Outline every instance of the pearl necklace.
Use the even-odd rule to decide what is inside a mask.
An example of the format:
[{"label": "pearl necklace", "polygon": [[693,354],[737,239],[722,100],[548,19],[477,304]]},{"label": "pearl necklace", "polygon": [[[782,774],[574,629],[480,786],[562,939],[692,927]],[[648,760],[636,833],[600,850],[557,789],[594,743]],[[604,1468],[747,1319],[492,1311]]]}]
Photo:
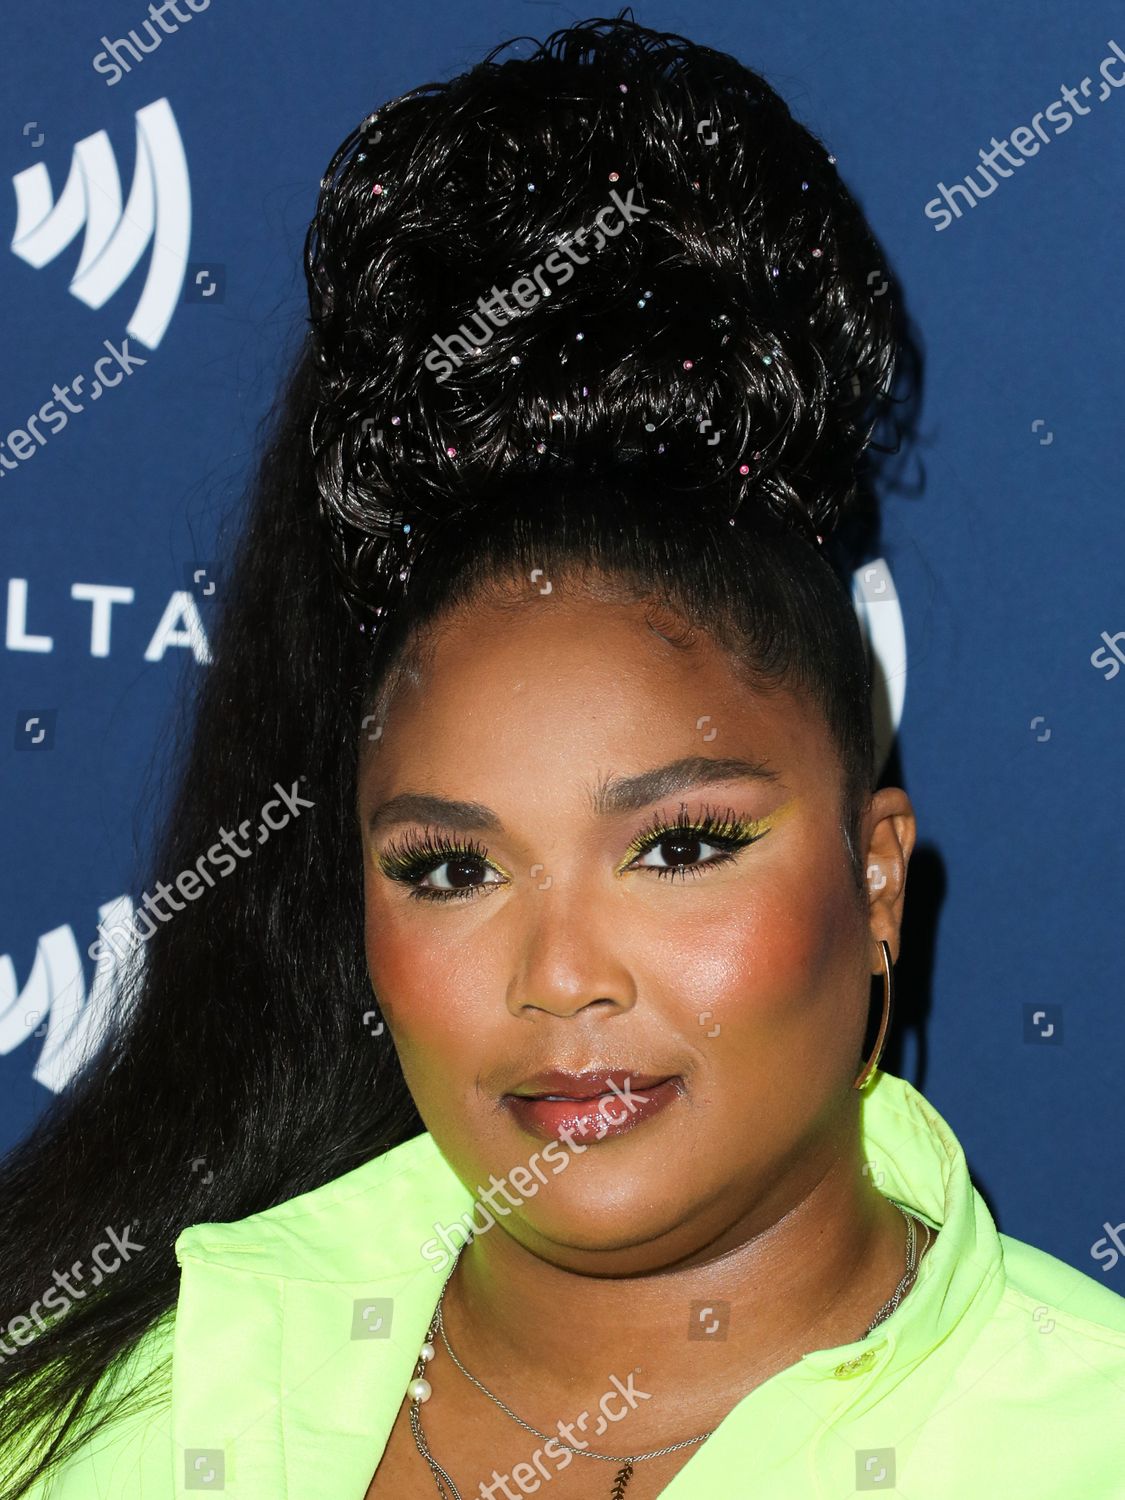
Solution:
[{"label": "pearl necklace", "polygon": [[[657,1457],[705,1441],[716,1429],[649,1452],[625,1456],[601,1454],[564,1443],[557,1435],[543,1433],[522,1419],[469,1372],[452,1349],[444,1327],[442,1308],[446,1289],[464,1250],[473,1238],[472,1233],[459,1251],[443,1284],[436,1308],[407,1389],[411,1428],[418,1450],[433,1472],[439,1495],[445,1500],[463,1500],[454,1481],[430,1451],[421,1423],[419,1407],[432,1396],[432,1386],[423,1373],[436,1354],[435,1335],[439,1334],[450,1357],[464,1375],[510,1417],[528,1432],[577,1456],[615,1463],[619,1468],[613,1482],[610,1500],[624,1500],[624,1492],[637,1462]],[[931,1230],[895,1200],[890,1199],[903,1215],[907,1226],[906,1270],[891,1296],[879,1309],[861,1337],[865,1338],[896,1309],[916,1275],[918,1265],[931,1241]],[[921,1256],[917,1252],[916,1226],[920,1221],[927,1232]]]}]

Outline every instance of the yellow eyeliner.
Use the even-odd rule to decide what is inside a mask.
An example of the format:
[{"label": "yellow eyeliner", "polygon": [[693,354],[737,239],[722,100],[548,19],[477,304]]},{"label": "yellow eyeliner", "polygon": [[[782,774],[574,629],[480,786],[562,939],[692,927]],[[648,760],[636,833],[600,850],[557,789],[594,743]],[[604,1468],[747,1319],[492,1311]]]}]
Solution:
[{"label": "yellow eyeliner", "polygon": [[[786,822],[797,806],[798,799],[793,797],[766,816],[759,819],[736,819],[724,824],[724,829],[729,828],[732,835],[756,841],[766,833]],[[633,842],[615,873],[619,875],[637,858],[647,844],[651,844],[655,830],[650,829]],[[705,839],[709,830],[704,823],[688,823],[674,822],[669,825],[668,832],[695,832]]]},{"label": "yellow eyeliner", "polygon": [[799,799],[794,796],[771,813],[764,820],[770,828],[779,826],[790,818],[799,803]]}]

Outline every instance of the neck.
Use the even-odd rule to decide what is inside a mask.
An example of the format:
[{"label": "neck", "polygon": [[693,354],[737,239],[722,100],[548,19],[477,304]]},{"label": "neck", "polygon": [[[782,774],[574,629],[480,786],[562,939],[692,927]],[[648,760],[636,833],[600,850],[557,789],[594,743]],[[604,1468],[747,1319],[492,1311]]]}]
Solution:
[{"label": "neck", "polygon": [[608,1275],[592,1272],[585,1251],[582,1270],[566,1264],[566,1246],[531,1249],[501,1227],[478,1236],[462,1253],[446,1289],[442,1315],[452,1347],[474,1375],[533,1424],[578,1394],[596,1399],[613,1377],[636,1373],[645,1390],[668,1398],[652,1405],[665,1413],[662,1430],[718,1419],[743,1393],[810,1351],[858,1340],[905,1270],[906,1221],[863,1173],[857,1150],[831,1153],[819,1176],[806,1170],[772,1197],[689,1254],[653,1270]]}]

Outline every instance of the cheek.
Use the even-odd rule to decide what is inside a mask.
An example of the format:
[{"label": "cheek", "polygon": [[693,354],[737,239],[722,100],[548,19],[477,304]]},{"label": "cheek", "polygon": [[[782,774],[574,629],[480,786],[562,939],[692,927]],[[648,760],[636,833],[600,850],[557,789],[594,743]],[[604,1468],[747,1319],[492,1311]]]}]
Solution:
[{"label": "cheek", "polygon": [[504,991],[501,975],[485,972],[491,945],[451,941],[447,925],[423,903],[367,895],[364,945],[372,988],[390,1032],[409,1087],[421,1114],[429,1125],[431,1114],[460,1121],[475,1096],[475,1079],[488,1066],[488,1028],[482,1024],[479,996]]},{"label": "cheek", "polygon": [[409,898],[394,899],[368,898],[365,920],[365,950],[372,987],[385,1003],[389,1020],[397,1016],[408,1029],[444,1017],[471,1025],[470,1012],[482,993],[495,993],[496,975],[485,970],[495,945],[474,940],[473,933],[457,922],[457,912],[447,913],[439,905]]},{"label": "cheek", "polygon": [[[816,879],[803,861],[790,871],[778,870],[768,884],[744,891],[664,933],[651,948],[647,963],[650,982],[678,1017],[678,1029],[699,1051],[703,1076],[728,1082],[730,1072],[755,1089],[769,1079],[833,1075],[859,1044],[864,1016],[855,1002],[857,910],[838,877]],[[715,1095],[736,1106],[739,1092],[721,1088]]]}]

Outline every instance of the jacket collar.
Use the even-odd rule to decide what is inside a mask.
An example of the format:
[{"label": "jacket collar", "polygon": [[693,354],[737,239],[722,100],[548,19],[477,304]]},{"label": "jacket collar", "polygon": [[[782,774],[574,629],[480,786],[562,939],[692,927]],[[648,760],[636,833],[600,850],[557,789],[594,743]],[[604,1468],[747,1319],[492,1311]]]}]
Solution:
[{"label": "jacket collar", "polygon": [[[174,1247],[182,1273],[173,1340],[172,1415],[176,1495],[200,1452],[204,1470],[220,1455],[228,1500],[259,1500],[262,1495],[317,1500],[363,1495],[392,1428],[444,1281],[442,1267],[423,1258],[420,1246],[472,1209],[474,1201],[426,1133],[307,1193],[233,1223],[198,1224],[182,1231]],[[836,1440],[842,1414],[860,1414],[887,1397],[920,1360],[956,1363],[1003,1291],[1002,1252],[993,1219],[971,1182],[962,1149],[943,1117],[906,1080],[877,1071],[860,1105],[864,1159],[876,1185],[942,1230],[899,1308],[864,1340],[809,1353],[743,1398],[664,1491],[671,1499],[722,1490],[722,1480],[757,1453],[773,1412],[792,1428],[794,1403],[807,1410],[807,1447]]]}]

